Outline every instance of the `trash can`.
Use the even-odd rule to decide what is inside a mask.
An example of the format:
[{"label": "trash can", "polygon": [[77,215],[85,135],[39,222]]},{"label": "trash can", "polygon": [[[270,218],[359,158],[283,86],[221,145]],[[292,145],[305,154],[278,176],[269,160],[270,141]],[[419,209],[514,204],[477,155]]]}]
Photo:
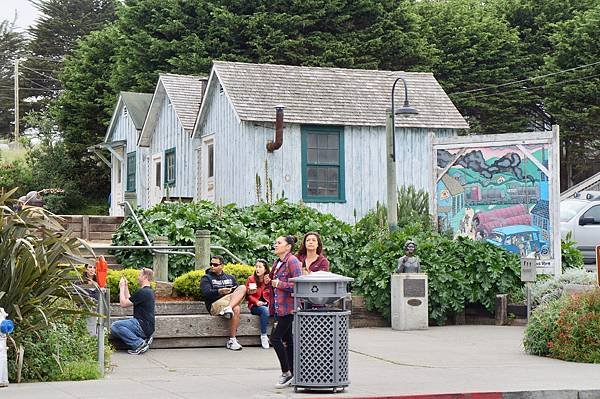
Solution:
[{"label": "trash can", "polygon": [[349,385],[348,370],[348,333],[350,312],[346,307],[344,299],[348,292],[348,283],[354,279],[328,272],[319,271],[291,279],[294,283],[294,308],[296,309],[293,334],[294,344],[294,380],[292,384],[296,393],[300,388],[307,389],[333,389],[333,392],[342,391]]}]

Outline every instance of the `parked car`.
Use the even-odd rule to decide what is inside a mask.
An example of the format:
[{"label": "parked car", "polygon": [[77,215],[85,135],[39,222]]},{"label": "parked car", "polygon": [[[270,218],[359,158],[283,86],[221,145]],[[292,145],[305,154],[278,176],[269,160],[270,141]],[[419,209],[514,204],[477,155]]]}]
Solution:
[{"label": "parked car", "polygon": [[533,257],[541,255],[547,255],[549,251],[548,243],[541,238],[540,229],[534,226],[528,225],[512,225],[510,226],[500,227],[493,229],[486,239],[486,241],[521,256]]},{"label": "parked car", "polygon": [[572,234],[572,238],[577,244],[577,248],[583,253],[585,264],[593,264],[596,262],[595,255],[595,247],[600,244],[600,191],[585,191],[577,193],[575,197],[561,201],[560,208],[560,225],[561,237],[565,238],[570,231]]}]

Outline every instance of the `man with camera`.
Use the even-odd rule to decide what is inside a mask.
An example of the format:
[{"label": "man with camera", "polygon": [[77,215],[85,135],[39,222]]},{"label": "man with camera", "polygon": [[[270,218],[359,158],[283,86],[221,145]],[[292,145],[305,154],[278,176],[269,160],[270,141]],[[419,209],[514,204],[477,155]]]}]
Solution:
[{"label": "man with camera", "polygon": [[223,272],[224,262],[223,256],[215,255],[210,259],[210,267],[206,269],[206,274],[201,278],[200,287],[205,299],[205,305],[210,314],[214,316],[222,316],[230,320],[229,329],[229,333],[230,337],[226,345],[229,350],[241,350],[242,346],[238,342],[236,338],[237,331],[240,321],[240,304],[246,296],[246,285],[238,285],[234,276],[227,274]]}]

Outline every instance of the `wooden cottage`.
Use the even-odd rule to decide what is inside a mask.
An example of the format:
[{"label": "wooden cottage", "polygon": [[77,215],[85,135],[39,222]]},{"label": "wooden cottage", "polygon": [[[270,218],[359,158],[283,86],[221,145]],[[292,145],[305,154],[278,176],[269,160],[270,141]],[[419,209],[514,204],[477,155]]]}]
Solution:
[{"label": "wooden cottage", "polygon": [[[139,151],[144,157],[143,163],[147,171],[144,176],[140,176],[144,181],[145,192],[138,193],[138,205],[144,209],[160,202],[165,198],[181,200],[191,200],[195,197],[197,190],[197,156],[194,151],[197,147],[192,138],[193,127],[199,111],[207,80],[203,77],[168,74],[162,74],[159,78],[138,142]],[[136,153],[128,154],[128,157],[136,157]]]},{"label": "wooden cottage", "polygon": [[[418,110],[418,114],[396,118],[397,185],[411,185],[432,192],[433,184],[431,132],[438,136],[452,136],[468,125],[431,73],[421,73],[305,67],[215,61],[194,130],[194,137],[201,139],[197,197],[222,203],[251,204],[264,199],[272,193],[273,199],[282,196],[293,202],[301,201],[323,212],[331,213],[344,220],[352,222],[386,199],[385,132],[386,109],[390,108],[390,96],[393,81],[401,75],[407,82],[410,104]],[[276,106],[284,106],[283,141],[281,147],[271,152],[267,148],[268,142],[274,140]],[[403,100],[403,90],[397,90],[397,104]]]},{"label": "wooden cottage", "polygon": [[[145,191],[144,184],[145,169],[141,163],[137,163],[135,158],[131,159],[130,154],[140,153],[137,144],[153,94],[129,92],[121,92],[111,118],[104,141],[99,147],[110,150],[110,162],[107,162],[111,170],[111,180],[110,215],[121,216],[124,210],[119,204],[125,200],[125,191],[140,192]],[[143,157],[143,151],[138,157]]]}]

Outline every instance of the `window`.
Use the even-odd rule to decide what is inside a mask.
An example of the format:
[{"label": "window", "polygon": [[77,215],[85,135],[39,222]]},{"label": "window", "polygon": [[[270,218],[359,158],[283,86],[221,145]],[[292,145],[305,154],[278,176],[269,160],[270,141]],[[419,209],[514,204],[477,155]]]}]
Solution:
[{"label": "window", "polygon": [[175,148],[165,150],[165,187],[170,186],[175,186],[176,178],[176,156]]},{"label": "window", "polygon": [[308,202],[345,202],[344,177],[344,154],[343,127],[303,126],[301,135],[302,145],[302,167],[303,201]]},{"label": "window", "polygon": [[126,190],[129,192],[136,192],[136,152],[127,153],[127,180],[126,182],[127,186]]},{"label": "window", "polygon": [[210,143],[207,147],[208,166],[207,177],[209,178],[213,178],[214,176],[214,145]]},{"label": "window", "polygon": [[582,218],[594,218],[595,220],[594,224],[600,224],[600,205],[596,205],[598,206],[594,206],[589,209],[583,214]]}]

